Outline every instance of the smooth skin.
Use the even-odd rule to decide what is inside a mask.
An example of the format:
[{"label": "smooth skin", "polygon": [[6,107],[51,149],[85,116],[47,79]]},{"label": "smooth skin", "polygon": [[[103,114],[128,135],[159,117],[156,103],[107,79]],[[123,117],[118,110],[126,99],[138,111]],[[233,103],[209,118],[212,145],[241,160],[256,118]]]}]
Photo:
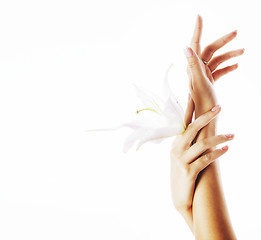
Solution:
[{"label": "smooth skin", "polygon": [[[211,121],[220,113],[221,109],[218,105],[214,107],[209,111],[198,118],[192,123],[192,118],[194,110],[194,105],[193,100],[189,97],[187,109],[185,115],[185,122],[187,127],[185,131],[182,135],[178,135],[173,143],[171,153],[171,185],[173,202],[176,208],[185,219],[192,232],[193,232],[193,220],[190,216],[192,213],[192,206],[195,184],[198,174],[210,164],[225,153],[228,151],[228,145],[214,151],[204,154],[208,149],[231,140],[234,138],[234,134],[230,134],[214,136],[204,139],[193,144],[195,138],[201,129],[207,125]],[[186,214],[190,211],[190,215]]]},{"label": "smooth skin", "polygon": [[[244,49],[240,49],[228,52],[218,56],[214,57],[213,56],[216,51],[221,48],[235,38],[237,34],[237,31],[234,31],[222,37],[209,45],[201,52],[200,41],[202,33],[202,18],[198,16],[193,36],[191,42],[191,48],[185,48],[185,55],[187,56],[188,64],[188,73],[190,81],[190,91],[195,104],[196,117],[200,115],[205,111],[209,110],[209,108],[217,103],[217,99],[214,90],[213,84],[221,77],[234,70],[238,68],[238,64],[236,64],[219,69],[217,69],[220,64],[230,59],[241,55],[244,53]],[[200,59],[204,59],[209,64],[204,64]]]},{"label": "smooth skin", "polygon": [[[191,48],[188,48],[184,51],[188,61],[188,72],[190,83],[190,89],[191,95],[195,104],[195,120],[203,114],[210,110],[212,106],[217,105],[217,99],[214,90],[214,82],[222,76],[236,69],[238,65],[236,64],[217,70],[217,67],[223,62],[236,56],[244,54],[244,49],[237,50],[228,52],[217,57],[213,57],[215,52],[236,37],[238,32],[234,31],[226,35],[209,45],[201,52],[200,47],[200,42],[202,31],[202,18],[198,16],[194,32],[191,43]],[[196,238],[201,240],[208,239],[206,240],[224,239],[228,240],[232,239],[236,239],[229,216],[221,184],[218,161],[216,160],[199,173],[196,182],[192,207],[192,212],[187,211],[186,215],[193,223],[193,232]],[[216,135],[216,118],[200,131],[195,142],[197,142]],[[215,151],[215,147],[207,149],[206,153]],[[203,64],[202,58],[208,63]]]},{"label": "smooth skin", "polygon": [[[216,151],[215,144],[206,146],[205,144],[209,144],[209,139],[215,139],[217,117],[215,117],[199,131],[197,135],[192,142],[190,147],[184,148],[184,144],[179,146],[177,139],[183,137],[179,135],[174,144],[175,148],[171,150],[171,173],[172,195],[173,201],[175,206],[184,218],[197,239],[228,239],[236,239],[229,217],[220,181],[218,165],[218,157],[209,161],[209,157],[205,157],[206,164],[201,166],[201,170],[190,167],[192,163],[202,160],[201,156],[209,156]],[[217,69],[220,64],[234,57],[242,55],[245,49],[234,50],[218,56],[214,56],[214,53],[236,37],[238,31],[234,31],[222,37],[209,45],[201,52],[200,42],[202,31],[202,18],[198,16],[193,36],[191,42],[191,47],[184,50],[188,61],[188,70],[190,91],[193,101],[189,101],[185,119],[188,125],[190,124],[193,114],[192,108],[195,108],[195,119],[198,120],[200,116],[210,111],[213,106],[217,104],[217,99],[215,94],[213,85],[216,80],[237,68],[239,64],[236,64],[219,69]],[[201,151],[208,149],[196,158],[196,153],[192,150],[195,142],[195,146],[201,146]],[[181,159],[190,158],[195,159],[190,163],[185,163]],[[191,153],[182,155],[182,152]],[[188,143],[192,139],[187,138]],[[230,135],[232,139],[234,135]]]}]

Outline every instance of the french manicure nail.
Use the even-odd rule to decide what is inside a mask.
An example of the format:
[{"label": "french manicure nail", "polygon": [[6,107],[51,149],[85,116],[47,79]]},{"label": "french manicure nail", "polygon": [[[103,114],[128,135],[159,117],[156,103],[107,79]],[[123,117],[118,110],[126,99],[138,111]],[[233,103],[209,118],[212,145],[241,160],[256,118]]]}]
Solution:
[{"label": "french manicure nail", "polygon": [[184,50],[185,56],[189,58],[193,56],[193,50],[192,52],[191,48],[186,47]]},{"label": "french manicure nail", "polygon": [[220,105],[218,105],[214,106],[211,110],[212,112],[217,111],[220,107]]},{"label": "french manicure nail", "polygon": [[224,135],[228,138],[233,138],[234,136],[234,134],[226,134]]}]

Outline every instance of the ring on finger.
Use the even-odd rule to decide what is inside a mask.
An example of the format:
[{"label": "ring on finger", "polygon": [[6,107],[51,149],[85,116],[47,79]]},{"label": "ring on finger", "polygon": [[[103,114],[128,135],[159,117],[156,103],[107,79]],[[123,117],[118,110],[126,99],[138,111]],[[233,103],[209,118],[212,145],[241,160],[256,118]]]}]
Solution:
[{"label": "ring on finger", "polygon": [[204,64],[207,65],[208,63],[206,60],[202,59],[201,59]]}]

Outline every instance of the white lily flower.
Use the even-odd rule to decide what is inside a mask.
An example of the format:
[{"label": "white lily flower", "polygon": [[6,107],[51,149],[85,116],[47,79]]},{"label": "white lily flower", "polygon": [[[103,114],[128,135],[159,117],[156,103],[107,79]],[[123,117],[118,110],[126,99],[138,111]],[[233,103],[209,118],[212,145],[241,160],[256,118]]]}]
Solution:
[{"label": "white lily flower", "polygon": [[184,120],[184,112],[180,104],[179,104],[169,86],[168,79],[168,73],[172,65],[168,69],[165,76],[164,82],[165,98],[163,99],[156,95],[135,85],[137,96],[140,98],[144,105],[144,108],[136,112],[137,118],[130,122],[113,129],[99,129],[102,130],[114,130],[118,129],[122,127],[128,127],[134,130],[134,131],[125,141],[123,149],[125,153],[137,142],[136,146],[136,150],[138,150],[142,144],[150,141],[155,143],[159,143],[166,138],[181,134],[185,131],[186,127]]}]

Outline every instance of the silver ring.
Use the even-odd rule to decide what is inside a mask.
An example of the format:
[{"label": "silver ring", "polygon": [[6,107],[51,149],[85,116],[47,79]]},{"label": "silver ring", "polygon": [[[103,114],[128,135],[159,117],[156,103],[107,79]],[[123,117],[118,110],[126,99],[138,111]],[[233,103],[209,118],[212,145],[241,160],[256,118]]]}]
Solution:
[{"label": "silver ring", "polygon": [[206,60],[202,59],[201,59],[204,64],[207,65],[208,63]]}]

